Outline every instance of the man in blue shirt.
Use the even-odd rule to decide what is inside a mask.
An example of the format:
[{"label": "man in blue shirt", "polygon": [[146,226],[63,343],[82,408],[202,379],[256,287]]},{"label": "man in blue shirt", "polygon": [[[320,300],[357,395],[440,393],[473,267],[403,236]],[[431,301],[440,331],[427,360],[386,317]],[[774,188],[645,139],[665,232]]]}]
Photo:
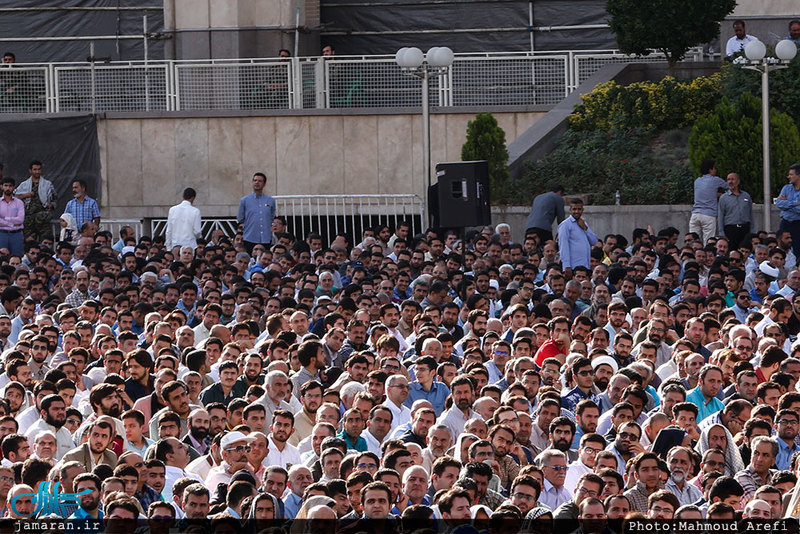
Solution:
[{"label": "man in blue shirt", "polygon": [[577,266],[590,267],[591,248],[599,241],[598,236],[591,230],[582,218],[584,207],[582,199],[574,198],[570,206],[570,217],[564,220],[558,228],[559,251],[564,270],[564,274],[569,280],[572,276],[572,269]]},{"label": "man in blue shirt", "polygon": [[446,400],[450,393],[449,389],[444,383],[436,381],[437,372],[438,366],[435,359],[431,356],[424,356],[415,361],[415,376],[416,380],[410,384],[410,391],[409,396],[404,404],[410,408],[416,400],[423,399],[428,400],[432,405],[437,417],[444,411]]},{"label": "man in blue shirt", "polygon": [[243,225],[243,241],[248,253],[252,253],[253,248],[256,244],[269,245],[272,239],[272,221],[276,214],[276,204],[274,198],[263,193],[266,182],[266,175],[258,171],[253,177],[252,181],[253,193],[242,198],[239,204],[237,219],[239,223]]},{"label": "man in blue shirt", "polygon": [[697,423],[723,409],[724,405],[717,397],[720,389],[723,383],[723,375],[722,371],[718,366],[709,364],[704,366],[701,370],[699,375],[698,386],[687,394],[686,402],[694,404],[698,407]]},{"label": "man in blue shirt", "polygon": [[781,217],[780,230],[788,230],[792,238],[792,246],[795,256],[800,258],[800,164],[792,164],[789,169],[787,179],[789,183],[782,188],[780,194],[777,198],[776,205],[780,209]]},{"label": "man in blue shirt", "polygon": [[[100,508],[100,500],[101,482],[99,478],[92,473],[82,473],[75,477],[73,484],[75,493],[80,495],[80,507],[67,519],[76,520],[81,520],[82,530],[87,531],[98,531],[103,518],[103,514]],[[89,493],[81,494],[88,489]]]},{"label": "man in blue shirt", "polygon": [[574,361],[571,368],[576,387],[563,396],[561,400],[562,408],[574,413],[578,403],[582,400],[589,399],[596,403],[600,400],[593,390],[594,384],[594,373],[591,360],[585,357],[581,357]]},{"label": "man in blue shirt", "polygon": [[73,181],[72,188],[74,198],[68,202],[65,209],[65,213],[72,214],[75,220],[77,229],[80,229],[84,223],[90,221],[99,227],[100,221],[100,213],[97,202],[86,194],[87,185],[84,179],[77,179]]},{"label": "man in blue shirt", "polygon": [[716,175],[717,171],[713,160],[704,160],[700,166],[701,176],[694,181],[694,202],[689,223],[689,231],[699,234],[704,245],[707,240],[715,235],[717,227],[718,199],[720,195],[720,190],[726,190],[728,186],[727,182]]},{"label": "man in blue shirt", "polygon": [[779,449],[775,462],[777,469],[782,470],[789,470],[791,467],[791,459],[794,454],[800,451],[800,447],[794,442],[798,434],[798,426],[800,419],[796,411],[789,409],[782,409],[777,414],[775,420],[775,429],[777,434]]}]

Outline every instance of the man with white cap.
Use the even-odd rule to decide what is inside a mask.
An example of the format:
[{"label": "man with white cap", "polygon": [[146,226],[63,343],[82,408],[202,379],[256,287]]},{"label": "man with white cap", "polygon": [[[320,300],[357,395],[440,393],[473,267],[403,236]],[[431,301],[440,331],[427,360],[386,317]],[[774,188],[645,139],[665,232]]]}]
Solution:
[{"label": "man with white cap", "polygon": [[222,461],[219,465],[211,469],[206,480],[206,485],[211,491],[215,490],[219,483],[229,483],[233,474],[240,470],[245,469],[252,471],[248,461],[247,454],[250,449],[250,445],[256,438],[246,435],[238,431],[234,431],[222,436],[220,452],[221,450]]}]

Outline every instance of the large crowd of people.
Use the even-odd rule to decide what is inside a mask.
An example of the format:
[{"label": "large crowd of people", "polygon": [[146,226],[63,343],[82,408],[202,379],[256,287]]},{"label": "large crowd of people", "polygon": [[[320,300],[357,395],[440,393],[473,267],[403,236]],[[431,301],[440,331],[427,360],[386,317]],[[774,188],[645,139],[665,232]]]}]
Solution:
[{"label": "large crowd of people", "polygon": [[[462,242],[456,232],[430,230],[412,236],[408,222],[372,227],[353,239],[344,232],[327,244],[317,232],[297,237],[263,190],[263,175],[257,174],[238,214],[244,227],[233,237],[216,230],[208,240],[200,238],[193,190],[187,189],[166,236],[137,236],[125,226],[118,237],[92,227],[95,214],[87,210],[74,241],[55,241],[26,231],[23,254],[0,249],[0,392],[0,506],[5,517],[78,519],[143,518],[170,520],[183,530],[195,523],[278,526],[294,532],[315,531],[314,521],[329,520],[342,533],[399,529],[438,520],[447,528],[471,523],[547,531],[561,520],[583,532],[620,531],[623,519],[777,519],[799,515],[800,344],[794,343],[800,330],[800,272],[789,231],[747,233],[735,244],[713,231],[705,243],[696,231],[683,234],[675,228],[635,228],[628,234],[595,235],[583,219],[583,203],[573,200],[566,218],[560,187],[537,200],[522,242],[512,242],[508,223],[467,232]],[[43,506],[58,481],[61,494],[80,494],[79,499]],[[76,184],[76,199],[85,197],[85,186]],[[555,242],[550,223],[561,219]],[[13,179],[3,190],[12,197]]]}]

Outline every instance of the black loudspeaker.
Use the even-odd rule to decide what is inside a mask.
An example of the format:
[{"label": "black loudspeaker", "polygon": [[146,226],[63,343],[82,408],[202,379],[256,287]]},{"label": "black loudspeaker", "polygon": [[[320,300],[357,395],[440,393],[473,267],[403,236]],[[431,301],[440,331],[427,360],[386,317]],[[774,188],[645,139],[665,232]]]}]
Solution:
[{"label": "black loudspeaker", "polygon": [[467,162],[439,163],[436,166],[436,174],[438,179],[436,195],[439,201],[437,203],[431,195],[431,210],[434,227],[452,228],[482,226],[491,224],[488,165],[487,161],[471,161]]}]

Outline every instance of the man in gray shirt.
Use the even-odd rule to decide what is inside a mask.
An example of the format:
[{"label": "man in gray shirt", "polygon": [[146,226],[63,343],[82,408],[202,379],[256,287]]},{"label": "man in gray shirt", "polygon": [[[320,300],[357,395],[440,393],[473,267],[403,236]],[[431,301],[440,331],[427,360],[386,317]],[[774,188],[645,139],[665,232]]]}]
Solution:
[{"label": "man in gray shirt", "polygon": [[716,175],[715,164],[713,160],[704,160],[700,167],[701,176],[694,181],[694,203],[689,224],[689,232],[694,232],[701,236],[702,243],[706,244],[709,238],[713,237],[717,229],[717,218],[719,190],[728,188],[727,183]]},{"label": "man in gray shirt", "polygon": [[728,191],[719,198],[718,213],[718,235],[725,235],[729,242],[729,250],[737,249],[739,244],[744,236],[750,233],[752,222],[752,198],[748,193],[740,189],[740,179],[737,173],[730,173],[727,177]]},{"label": "man in gray shirt", "polygon": [[526,223],[526,235],[533,234],[537,235],[539,239],[539,246],[543,246],[545,242],[553,239],[552,226],[555,218],[559,224],[565,219],[564,199],[563,201],[564,188],[560,185],[554,185],[550,192],[544,193],[539,195],[534,198],[531,210]]}]

